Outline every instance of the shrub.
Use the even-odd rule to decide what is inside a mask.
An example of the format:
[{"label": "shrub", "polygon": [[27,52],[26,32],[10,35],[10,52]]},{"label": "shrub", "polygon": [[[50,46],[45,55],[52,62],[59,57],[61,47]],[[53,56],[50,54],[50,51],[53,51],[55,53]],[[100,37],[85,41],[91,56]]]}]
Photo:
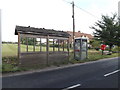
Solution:
[{"label": "shrub", "polygon": [[2,71],[7,72],[13,71],[13,68],[14,66],[10,64],[3,64],[2,67]]},{"label": "shrub", "polygon": [[94,49],[98,51],[101,49],[97,47]]},{"label": "shrub", "polygon": [[117,52],[120,50],[120,47],[117,46],[113,48],[112,51]]}]

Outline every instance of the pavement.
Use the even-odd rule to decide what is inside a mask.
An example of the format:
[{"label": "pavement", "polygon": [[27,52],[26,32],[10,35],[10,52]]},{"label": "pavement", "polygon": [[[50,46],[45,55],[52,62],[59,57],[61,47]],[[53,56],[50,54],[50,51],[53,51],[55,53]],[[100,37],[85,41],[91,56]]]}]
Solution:
[{"label": "pavement", "polygon": [[70,65],[59,67],[56,68],[56,67],[47,68],[43,70],[38,70],[33,72],[29,72],[23,73],[24,72],[17,74],[7,75],[3,77],[2,78],[2,87],[5,88],[60,88],[64,90],[68,90],[74,88],[118,88],[118,82],[120,78],[118,78],[120,75],[118,75],[118,74],[120,70],[118,66],[119,60],[118,62],[118,58],[106,58],[108,59],[104,59],[96,61],[83,63],[78,64]]}]

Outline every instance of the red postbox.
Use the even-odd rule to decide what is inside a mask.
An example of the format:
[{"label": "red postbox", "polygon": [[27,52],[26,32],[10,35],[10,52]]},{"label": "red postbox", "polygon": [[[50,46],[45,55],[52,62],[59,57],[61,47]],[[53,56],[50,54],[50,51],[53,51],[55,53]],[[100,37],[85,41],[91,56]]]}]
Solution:
[{"label": "red postbox", "polygon": [[105,50],[106,49],[106,45],[102,44],[104,45],[101,45],[101,50]]}]

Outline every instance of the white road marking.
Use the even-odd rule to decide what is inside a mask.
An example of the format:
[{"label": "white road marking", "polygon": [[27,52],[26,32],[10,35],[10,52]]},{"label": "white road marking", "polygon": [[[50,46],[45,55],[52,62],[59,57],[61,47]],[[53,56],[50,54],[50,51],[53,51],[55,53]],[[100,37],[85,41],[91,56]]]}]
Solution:
[{"label": "white road marking", "polygon": [[72,86],[71,86],[67,88],[61,90],[68,90],[76,87],[81,86],[81,84],[77,84]]},{"label": "white road marking", "polygon": [[103,75],[106,77],[112,74],[116,73],[120,71],[120,69],[118,70],[116,70],[110,73]]}]

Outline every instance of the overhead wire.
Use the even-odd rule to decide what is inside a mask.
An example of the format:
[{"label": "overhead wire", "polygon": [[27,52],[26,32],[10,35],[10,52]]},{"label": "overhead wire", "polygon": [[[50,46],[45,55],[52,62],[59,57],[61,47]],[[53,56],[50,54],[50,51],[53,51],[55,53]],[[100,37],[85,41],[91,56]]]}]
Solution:
[{"label": "overhead wire", "polygon": [[[86,10],[82,8],[77,6],[77,5],[74,4],[74,6],[75,6],[86,13],[97,19],[99,19],[99,18]],[[65,1],[67,3],[72,4],[72,2],[69,2],[65,0],[62,1]]]},{"label": "overhead wire", "polygon": [[90,15],[97,19],[99,19],[99,18],[86,10],[75,5],[76,7]]},{"label": "overhead wire", "polygon": [[65,1],[67,3],[72,4],[72,2],[69,2],[65,0],[62,1]]}]

